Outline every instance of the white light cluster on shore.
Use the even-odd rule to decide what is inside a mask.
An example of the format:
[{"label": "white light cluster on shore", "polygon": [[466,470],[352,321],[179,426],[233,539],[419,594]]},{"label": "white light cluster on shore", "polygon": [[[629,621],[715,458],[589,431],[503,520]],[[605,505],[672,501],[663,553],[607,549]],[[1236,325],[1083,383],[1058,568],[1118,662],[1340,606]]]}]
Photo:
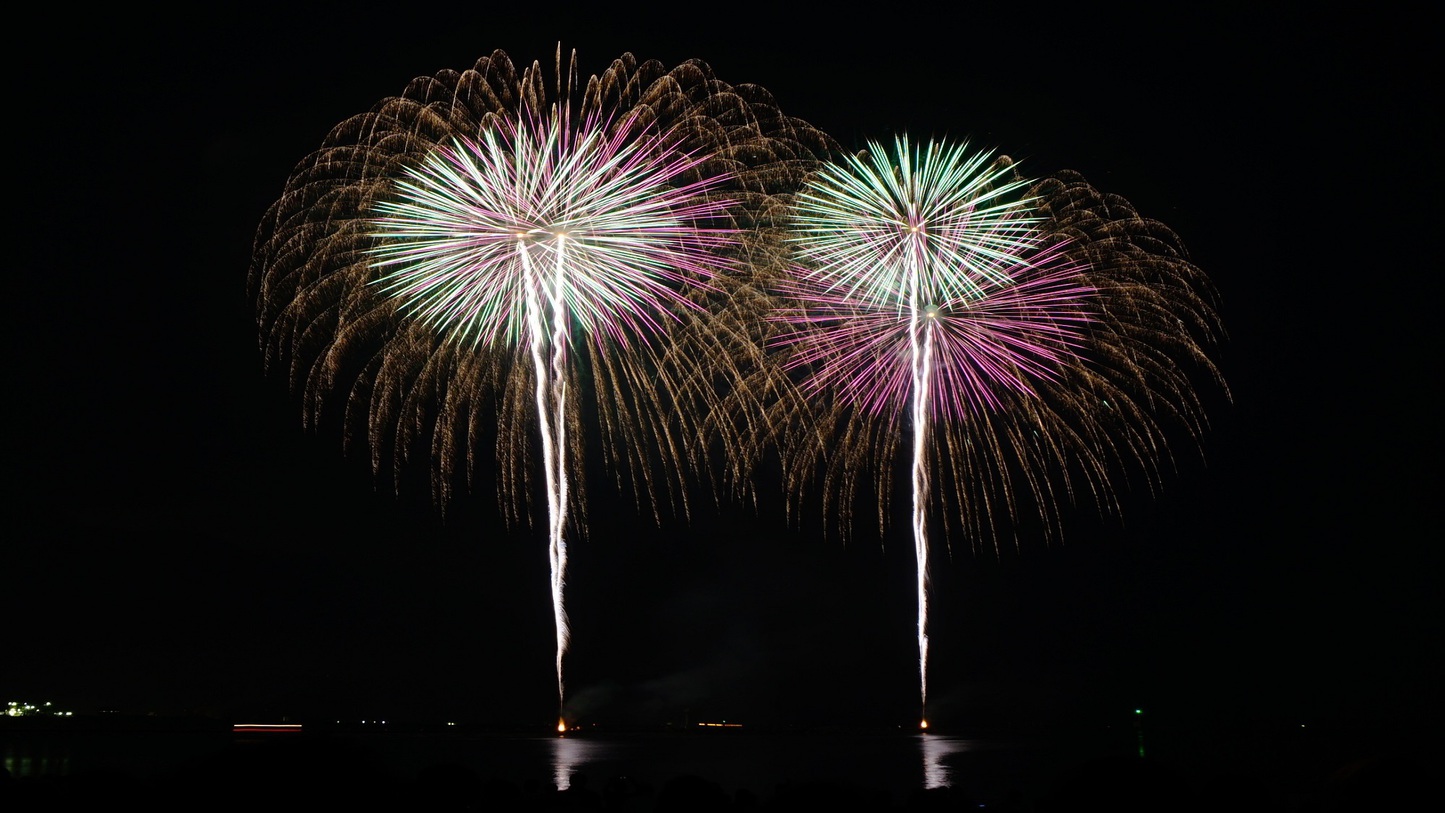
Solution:
[{"label": "white light cluster on shore", "polygon": [[38,706],[33,704],[17,701],[8,701],[4,714],[10,717],[39,716],[52,716],[69,717],[74,715],[72,711],[55,709],[52,703],[48,701]]}]

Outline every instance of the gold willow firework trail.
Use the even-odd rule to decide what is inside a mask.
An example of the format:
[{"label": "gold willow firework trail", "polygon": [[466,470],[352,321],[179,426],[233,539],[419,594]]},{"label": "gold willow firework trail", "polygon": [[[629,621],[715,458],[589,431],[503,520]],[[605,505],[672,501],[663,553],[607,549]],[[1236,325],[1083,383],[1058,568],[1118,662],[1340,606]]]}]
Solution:
[{"label": "gold willow firework trail", "polygon": [[723,83],[699,60],[671,68],[625,55],[582,81],[575,53],[564,63],[560,47],[551,76],[538,62],[520,70],[499,50],[468,69],[415,78],[403,92],[340,124],[297,166],[258,229],[250,280],[265,363],[287,373],[302,401],[303,421],[312,428],[339,427],[347,449],[368,454],[374,472],[400,489],[408,460],[427,458],[436,501],[443,507],[494,456],[503,513],[512,522],[530,521],[540,451],[551,563],[559,703],[566,708],[561,669],[568,636],[563,599],[567,539],[585,533],[584,450],[590,429],[598,434],[604,465],[644,511],[687,510],[689,485],[743,489],[757,446],[736,427],[764,413],[765,388],[738,389],[762,360],[762,276],[778,255],[769,225],[831,142],[812,127],[783,115],[765,90]]},{"label": "gold willow firework trail", "polygon": [[1153,488],[1169,460],[1170,436],[1179,430],[1197,442],[1205,420],[1195,381],[1224,385],[1206,351],[1218,338],[1210,286],[1166,226],[1140,217],[1121,199],[1101,195],[1072,172],[1031,184],[1017,175],[1008,160],[942,142],[916,146],[902,137],[819,170],[800,194],[791,225],[796,262],[777,286],[780,365],[796,376],[803,398],[777,402],[768,423],[784,445],[786,480],[802,495],[820,480],[825,519],[847,534],[856,505],[872,498],[881,536],[892,511],[892,472],[904,459],[911,472],[911,525],[916,556],[920,697],[926,713],[930,538],[941,521],[943,537],[962,531],[975,546],[997,541],[1031,515],[1053,534],[1063,506],[1083,495],[1104,510],[1117,509],[1116,483],[1136,469]]}]

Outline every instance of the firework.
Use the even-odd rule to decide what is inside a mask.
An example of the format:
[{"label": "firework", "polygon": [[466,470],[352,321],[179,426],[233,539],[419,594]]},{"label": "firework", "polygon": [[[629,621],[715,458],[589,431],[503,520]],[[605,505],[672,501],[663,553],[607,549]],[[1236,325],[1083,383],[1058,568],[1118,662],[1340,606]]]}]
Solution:
[{"label": "firework", "polygon": [[626,55],[581,83],[575,56],[564,66],[560,48],[551,82],[538,63],[520,72],[500,50],[465,71],[418,78],[402,93],[341,124],[295,170],[259,228],[251,277],[265,359],[270,367],[284,367],[301,393],[307,425],[340,424],[348,449],[363,448],[378,476],[388,471],[399,489],[407,458],[424,453],[431,461],[433,492],[444,507],[459,484],[470,483],[485,444],[494,444],[501,502],[509,520],[529,520],[538,445],[547,518],[559,704],[565,705],[562,665],[569,637],[563,599],[568,537],[583,531],[583,415],[597,426],[605,460],[642,508],[685,507],[689,474],[707,474],[708,454],[742,449],[723,417],[743,397],[721,386],[761,353],[745,320],[757,223],[766,222],[775,195],[797,185],[828,140],[804,123],[782,116],[764,90],[725,85],[696,60],[671,69]]},{"label": "firework", "polygon": [[791,481],[799,487],[821,475],[827,516],[841,517],[845,531],[854,506],[872,490],[881,532],[887,527],[893,472],[901,456],[910,470],[910,517],[916,558],[920,700],[926,712],[930,530],[941,518],[945,537],[958,521],[974,540],[999,539],[1005,523],[1014,526],[1026,502],[1052,531],[1061,505],[1082,489],[1111,507],[1121,462],[1140,464],[1154,480],[1172,418],[1198,432],[1203,413],[1186,368],[1196,365],[1219,380],[1202,348],[1211,341],[1214,322],[1204,282],[1167,230],[1100,196],[1074,175],[1031,184],[1018,176],[1008,159],[941,142],[919,146],[899,137],[891,150],[877,143],[816,173],[798,198],[791,228],[797,265],[776,287],[783,304],[773,318],[785,327],[774,340],[808,403],[788,402],[778,412],[808,419],[805,430],[786,433]]}]

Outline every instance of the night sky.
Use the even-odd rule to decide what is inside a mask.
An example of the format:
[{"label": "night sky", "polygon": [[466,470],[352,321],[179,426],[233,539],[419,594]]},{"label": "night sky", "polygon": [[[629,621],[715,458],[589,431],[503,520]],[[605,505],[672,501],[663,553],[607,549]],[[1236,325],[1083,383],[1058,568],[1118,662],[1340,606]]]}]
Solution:
[{"label": "night sky", "polygon": [[[1171,18],[1081,9],[1064,17],[1007,6],[934,15],[887,8],[778,18],[761,8],[597,5],[578,15],[517,14],[404,4],[384,13],[237,7],[223,20],[51,17],[15,27],[35,56],[11,64],[8,102],[7,415],[0,698],[92,708],[247,716],[387,716],[547,725],[556,710],[545,528],[506,527],[489,492],[460,500],[443,520],[423,492],[392,496],[361,459],[344,456],[334,426],[307,433],[285,379],[263,373],[246,278],[255,228],[294,165],[338,122],[442,68],[464,69],[495,49],[549,65],[559,40],[593,73],[626,51],[670,66],[699,57],[725,82],[762,84],[782,107],[850,146],[904,132],[1000,149],[1035,174],[1070,168],[1172,227],[1219,289],[1226,342],[1218,353],[1234,402],[1211,397],[1211,426],[1199,455],[1182,439],[1179,468],[1155,498],[1140,484],[1125,494],[1122,522],[1067,510],[1063,543],[935,553],[930,711],[951,724],[1100,722],[1141,706],[1182,724],[1311,722],[1387,726],[1443,722],[1439,537],[1438,272],[1438,89],[1427,84],[1421,20],[1209,11]],[[843,544],[822,535],[812,514],[790,524],[778,505],[696,507],[691,518],[655,522],[630,510],[596,471],[587,539],[573,542],[567,599],[575,636],[566,667],[571,710],[581,720],[621,724],[722,718],[756,724],[908,723],[917,717],[912,543],[905,524]]]}]

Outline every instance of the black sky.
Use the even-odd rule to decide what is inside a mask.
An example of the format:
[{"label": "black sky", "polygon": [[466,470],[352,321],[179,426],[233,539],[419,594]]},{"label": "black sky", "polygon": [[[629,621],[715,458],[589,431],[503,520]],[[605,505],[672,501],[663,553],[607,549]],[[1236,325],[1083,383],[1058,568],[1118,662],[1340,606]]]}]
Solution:
[{"label": "black sky", "polygon": [[[1219,355],[1235,401],[1216,410],[1201,461],[1186,455],[1159,498],[1131,491],[1123,525],[1071,517],[1063,543],[938,561],[931,705],[958,722],[1097,720],[1141,703],[1180,720],[1442,722],[1439,534],[1437,276],[1438,92],[1428,81],[1419,19],[1213,10],[1169,17],[1088,7],[1063,16],[1011,8],[782,15],[771,6],[664,9],[607,5],[568,15],[434,8],[295,10],[248,5],[209,19],[37,16],[24,30],[31,56],[11,63],[7,172],[11,185],[7,474],[0,700],[53,700],[82,708],[196,710],[235,715],[345,712],[543,722],[555,711],[546,551],[539,532],[501,526],[491,495],[478,495],[442,523],[421,495],[388,496],[328,433],[307,434],[284,381],[263,374],[245,283],[253,231],[292,167],[338,122],[440,68],[463,69],[494,49],[549,63],[559,40],[592,72],[626,51],[670,65],[699,57],[726,82],[764,85],[783,108],[851,145],[903,131],[999,148],[1038,174],[1068,167],[1174,228],[1220,289],[1227,342]],[[577,713],[606,721],[699,718],[816,722],[833,716],[904,723],[916,714],[911,546],[905,528],[843,547],[765,512],[699,509],[690,522],[617,513],[600,477],[590,538],[574,544],[568,598],[574,629],[568,687]]]}]

